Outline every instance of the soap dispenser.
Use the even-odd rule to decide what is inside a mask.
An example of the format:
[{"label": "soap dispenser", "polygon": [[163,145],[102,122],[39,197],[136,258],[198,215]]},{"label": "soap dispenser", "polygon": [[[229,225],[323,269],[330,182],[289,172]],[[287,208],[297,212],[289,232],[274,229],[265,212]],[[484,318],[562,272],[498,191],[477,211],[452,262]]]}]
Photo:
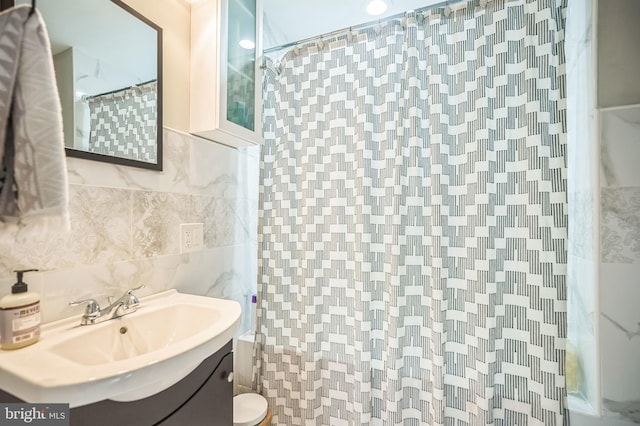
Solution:
[{"label": "soap dispenser", "polygon": [[37,293],[28,291],[28,286],[23,280],[23,274],[27,272],[38,271],[35,269],[13,271],[17,273],[17,282],[11,287],[11,294],[0,299],[0,348],[4,350],[21,348],[37,342],[40,337],[40,325],[41,321],[40,304],[40,298]]}]

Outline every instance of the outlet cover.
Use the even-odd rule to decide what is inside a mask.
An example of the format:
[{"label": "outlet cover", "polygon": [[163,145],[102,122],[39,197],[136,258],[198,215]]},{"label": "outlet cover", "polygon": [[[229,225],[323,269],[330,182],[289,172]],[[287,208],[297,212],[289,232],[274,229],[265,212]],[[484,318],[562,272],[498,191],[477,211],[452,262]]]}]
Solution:
[{"label": "outlet cover", "polygon": [[183,254],[185,252],[190,252],[204,249],[203,238],[203,223],[185,223],[180,225],[180,250]]}]

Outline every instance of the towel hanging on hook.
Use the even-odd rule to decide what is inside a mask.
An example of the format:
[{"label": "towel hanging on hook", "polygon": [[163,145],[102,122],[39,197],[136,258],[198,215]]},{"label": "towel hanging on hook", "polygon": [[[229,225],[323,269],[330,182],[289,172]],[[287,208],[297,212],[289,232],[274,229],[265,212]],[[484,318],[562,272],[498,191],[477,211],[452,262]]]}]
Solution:
[{"label": "towel hanging on hook", "polygon": [[0,239],[5,240],[28,241],[33,237],[45,234],[57,235],[60,229],[68,229],[68,186],[61,110],[48,35],[44,23],[32,2],[9,10],[0,14],[0,29],[14,28],[14,32],[4,33],[9,36],[2,49],[3,59],[0,63],[0,161],[4,165],[3,177],[16,185],[0,184]]}]

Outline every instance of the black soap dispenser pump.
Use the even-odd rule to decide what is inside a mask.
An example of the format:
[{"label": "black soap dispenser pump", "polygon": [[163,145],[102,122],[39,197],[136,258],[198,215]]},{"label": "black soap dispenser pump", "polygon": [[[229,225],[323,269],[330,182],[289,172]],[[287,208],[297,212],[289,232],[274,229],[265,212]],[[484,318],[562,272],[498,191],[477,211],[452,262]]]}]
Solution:
[{"label": "black soap dispenser pump", "polygon": [[40,337],[41,314],[40,309],[40,298],[39,294],[28,290],[28,285],[23,280],[23,275],[27,272],[38,271],[35,269],[13,271],[17,273],[17,282],[12,286],[10,294],[0,299],[0,348],[4,350],[21,348],[37,342]]}]

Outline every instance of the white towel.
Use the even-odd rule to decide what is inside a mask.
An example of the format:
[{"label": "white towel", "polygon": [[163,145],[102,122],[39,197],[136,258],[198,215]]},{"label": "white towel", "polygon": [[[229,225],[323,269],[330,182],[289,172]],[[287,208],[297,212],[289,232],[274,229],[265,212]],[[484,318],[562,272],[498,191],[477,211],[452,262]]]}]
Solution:
[{"label": "white towel", "polygon": [[0,14],[0,235],[14,235],[20,242],[33,236],[69,228],[67,175],[62,128],[62,116],[49,41],[45,25],[38,11],[29,16],[32,7],[23,4]]}]

